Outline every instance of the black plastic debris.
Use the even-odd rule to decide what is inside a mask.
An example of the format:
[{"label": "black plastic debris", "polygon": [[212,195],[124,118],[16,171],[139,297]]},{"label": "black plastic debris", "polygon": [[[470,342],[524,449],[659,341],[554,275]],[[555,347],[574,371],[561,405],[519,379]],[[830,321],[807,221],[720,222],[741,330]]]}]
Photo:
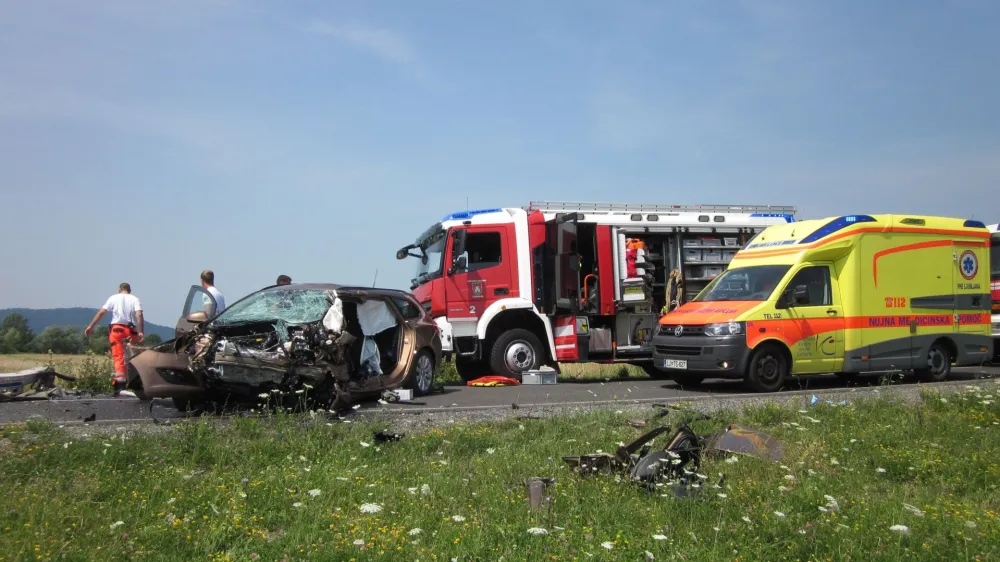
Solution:
[{"label": "black plastic debris", "polygon": [[710,438],[709,450],[761,458],[766,460],[777,461],[781,459],[783,455],[781,444],[771,436],[754,429],[737,424],[730,424],[726,429]]},{"label": "black plastic debris", "polygon": [[399,433],[391,433],[384,431],[375,432],[373,438],[375,443],[379,445],[387,443],[400,440],[404,435]]}]

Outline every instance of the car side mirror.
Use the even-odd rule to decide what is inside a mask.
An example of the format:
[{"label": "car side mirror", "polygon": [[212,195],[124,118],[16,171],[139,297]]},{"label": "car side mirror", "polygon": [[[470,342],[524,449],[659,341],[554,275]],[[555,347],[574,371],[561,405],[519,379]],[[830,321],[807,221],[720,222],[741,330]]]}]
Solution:
[{"label": "car side mirror", "polygon": [[796,305],[805,305],[809,303],[809,293],[807,285],[797,285],[794,289],[793,294],[793,298]]},{"label": "car side mirror", "polygon": [[199,312],[194,312],[188,315],[187,318],[188,321],[194,323],[199,323],[203,322],[207,320],[207,314],[202,311],[197,311]]}]

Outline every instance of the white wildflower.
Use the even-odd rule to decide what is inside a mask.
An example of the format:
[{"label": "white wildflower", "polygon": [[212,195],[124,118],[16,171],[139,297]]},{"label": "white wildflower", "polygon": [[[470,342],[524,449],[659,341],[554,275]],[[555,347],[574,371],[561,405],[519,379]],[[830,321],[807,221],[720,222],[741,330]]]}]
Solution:
[{"label": "white wildflower", "polygon": [[267,399],[269,396],[269,394],[267,393],[261,393],[257,396],[262,399]]},{"label": "white wildflower", "polygon": [[728,495],[723,493],[719,493],[718,496],[719,497],[724,499],[728,497]]},{"label": "white wildflower", "polygon": [[783,518],[787,516],[783,513],[775,510],[774,515],[780,518]]},{"label": "white wildflower", "polygon": [[300,502],[296,502],[292,504],[292,507],[297,508],[303,507],[301,506],[304,505]]},{"label": "white wildflower", "polygon": [[725,462],[729,464],[733,464],[737,463],[739,459],[738,458],[737,456],[729,456],[731,457],[727,458]]},{"label": "white wildflower", "polygon": [[747,523],[751,523],[750,517],[744,516],[743,515],[742,520]]},{"label": "white wildflower", "polygon": [[875,469],[877,473],[886,473],[886,469],[882,468],[883,467],[879,467]]},{"label": "white wildflower", "polygon": [[789,474],[784,476],[784,479],[789,481],[793,481],[796,479],[794,475]]},{"label": "white wildflower", "polygon": [[365,545],[365,541],[361,539],[356,539],[353,544],[356,546],[357,546],[361,547]]},{"label": "white wildflower", "polygon": [[122,521],[116,521],[110,525],[110,529],[114,530],[116,528],[119,526],[124,525],[124,522]]},{"label": "white wildflower", "polygon": [[429,495],[431,490],[429,485],[425,483],[425,484],[422,485],[420,490],[422,495]]},{"label": "white wildflower", "polygon": [[454,515],[453,517],[452,515],[452,520],[456,522],[463,522],[466,520],[464,516],[460,515]]},{"label": "white wildflower", "polygon": [[977,524],[975,522],[971,521],[967,521],[965,525],[969,528],[977,528]]},{"label": "white wildflower", "polygon": [[313,489],[308,491],[308,494],[312,497],[316,497],[320,495],[321,494],[321,490],[317,489]]},{"label": "white wildflower", "polygon": [[380,505],[372,503],[365,503],[360,506],[360,511],[363,513],[375,513],[379,512],[383,509]]},{"label": "white wildflower", "polygon": [[609,551],[613,549],[613,545],[610,541],[605,541],[600,545],[604,548]]},{"label": "white wildflower", "polygon": [[833,511],[839,511],[839,504],[836,499],[829,495],[825,495],[824,497],[827,501],[826,507]]},{"label": "white wildflower", "polygon": [[661,534],[657,534],[652,536],[653,539],[659,541],[666,540],[669,538],[666,536]]},{"label": "white wildflower", "polygon": [[532,535],[545,535],[549,533],[546,529],[537,527],[533,527],[528,529],[527,528],[527,532]]},{"label": "white wildflower", "polygon": [[423,532],[422,529],[418,528],[413,528],[407,533],[411,536],[415,536],[420,534]]},{"label": "white wildflower", "polygon": [[495,449],[493,448],[490,448],[486,449],[487,454],[489,454],[491,455],[495,453]]},{"label": "white wildflower", "polygon": [[362,441],[360,444],[362,447],[366,447],[366,448],[371,446],[370,444]]},{"label": "white wildflower", "polygon": [[903,525],[897,525],[890,526],[890,530],[896,532],[900,532],[906,534],[910,533],[909,532],[909,528],[907,526]]},{"label": "white wildflower", "polygon": [[650,552],[649,551],[645,551],[644,553],[646,557],[647,560],[655,560],[655,559],[654,555]]},{"label": "white wildflower", "polygon": [[417,489],[416,487],[410,487],[409,489],[408,487],[408,492],[412,495],[416,495]]}]

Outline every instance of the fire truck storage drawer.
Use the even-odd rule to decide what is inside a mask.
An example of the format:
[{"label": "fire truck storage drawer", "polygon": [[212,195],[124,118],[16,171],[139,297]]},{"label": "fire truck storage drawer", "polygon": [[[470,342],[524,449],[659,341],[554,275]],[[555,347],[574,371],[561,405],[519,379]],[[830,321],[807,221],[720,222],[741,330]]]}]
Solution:
[{"label": "fire truck storage drawer", "polygon": [[610,328],[596,328],[592,327],[590,331],[589,350],[591,352],[604,352],[612,350],[612,336]]},{"label": "fire truck storage drawer", "polygon": [[724,236],[723,241],[724,246],[730,247],[734,247],[738,246],[738,239],[735,237],[725,237]]},{"label": "fire truck storage drawer", "polygon": [[683,251],[683,258],[685,262],[699,262],[703,260],[703,250],[697,249],[685,248]]},{"label": "fire truck storage drawer", "polygon": [[719,249],[705,249],[703,252],[703,260],[709,262],[713,262],[722,261],[722,251]]}]

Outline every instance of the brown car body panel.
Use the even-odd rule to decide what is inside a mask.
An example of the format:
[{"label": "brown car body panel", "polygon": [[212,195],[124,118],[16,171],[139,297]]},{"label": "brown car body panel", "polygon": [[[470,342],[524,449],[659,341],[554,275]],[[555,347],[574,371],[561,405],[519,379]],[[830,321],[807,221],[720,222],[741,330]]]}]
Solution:
[{"label": "brown car body panel", "polygon": [[[441,363],[442,356],[440,336],[436,323],[410,293],[394,289],[361,287],[324,283],[301,283],[297,284],[271,286],[252,293],[231,306],[235,306],[245,299],[264,291],[315,290],[328,291],[335,290],[343,302],[377,299],[386,302],[397,323],[398,333],[396,337],[396,364],[381,375],[360,379],[352,378],[349,387],[349,394],[361,396],[410,384],[416,375],[416,358],[421,351],[427,350],[431,355],[435,370]],[[204,336],[195,336],[196,341],[189,342],[191,331],[201,331],[210,326],[215,315],[200,310],[190,313],[196,295],[208,296],[214,308],[214,301],[209,293],[199,286],[192,286],[176,328],[178,337],[153,347],[128,346],[129,387],[141,389],[147,398],[173,398],[195,396],[206,392],[209,384],[204,375],[190,365],[203,344],[196,339],[213,342]],[[222,362],[226,365],[239,363],[234,360]]]}]

